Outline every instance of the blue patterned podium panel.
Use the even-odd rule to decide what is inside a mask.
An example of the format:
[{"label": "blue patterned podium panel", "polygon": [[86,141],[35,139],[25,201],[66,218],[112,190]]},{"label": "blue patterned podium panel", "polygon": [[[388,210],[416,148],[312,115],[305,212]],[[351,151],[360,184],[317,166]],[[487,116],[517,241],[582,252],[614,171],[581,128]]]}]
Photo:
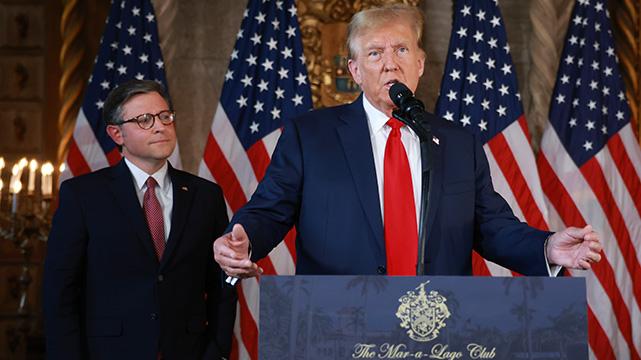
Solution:
[{"label": "blue patterned podium panel", "polygon": [[259,356],[260,360],[309,359],[318,360],[329,359],[519,359],[546,360],[558,359],[571,360],[588,358],[587,332],[587,309],[585,283],[583,278],[511,277],[440,277],[342,276],[263,276],[260,283],[260,313]]}]

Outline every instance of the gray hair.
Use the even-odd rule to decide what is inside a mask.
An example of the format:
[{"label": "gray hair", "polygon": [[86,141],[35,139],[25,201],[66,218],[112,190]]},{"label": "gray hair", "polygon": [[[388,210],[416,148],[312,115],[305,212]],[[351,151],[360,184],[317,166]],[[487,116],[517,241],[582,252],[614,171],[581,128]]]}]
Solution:
[{"label": "gray hair", "polygon": [[413,27],[416,33],[418,49],[422,49],[421,45],[424,22],[424,18],[422,12],[417,8],[413,6],[402,4],[394,4],[386,6],[373,8],[360,11],[353,16],[348,26],[347,43],[348,57],[353,60],[356,55],[357,51],[355,42],[358,37],[367,31],[385,24],[394,23],[405,23]]},{"label": "gray hair", "polygon": [[102,115],[104,120],[107,124],[114,125],[122,123],[126,119],[123,119],[123,105],[133,97],[139,94],[151,93],[155,92],[162,96],[166,103],[171,106],[170,100],[163,86],[158,82],[150,80],[137,80],[133,79],[125,82],[119,85],[111,91],[104,102]]}]

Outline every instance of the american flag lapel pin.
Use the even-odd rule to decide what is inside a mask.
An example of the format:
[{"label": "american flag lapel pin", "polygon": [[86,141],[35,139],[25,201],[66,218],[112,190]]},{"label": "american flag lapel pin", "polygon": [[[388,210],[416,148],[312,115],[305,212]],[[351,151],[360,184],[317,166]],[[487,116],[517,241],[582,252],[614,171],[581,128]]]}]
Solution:
[{"label": "american flag lapel pin", "polygon": [[188,187],[184,186],[183,187],[182,185],[181,190],[186,191],[188,191]]},{"label": "american flag lapel pin", "polygon": [[440,142],[439,138],[438,138],[435,136],[434,135],[432,139],[435,144],[438,145],[440,144]]}]

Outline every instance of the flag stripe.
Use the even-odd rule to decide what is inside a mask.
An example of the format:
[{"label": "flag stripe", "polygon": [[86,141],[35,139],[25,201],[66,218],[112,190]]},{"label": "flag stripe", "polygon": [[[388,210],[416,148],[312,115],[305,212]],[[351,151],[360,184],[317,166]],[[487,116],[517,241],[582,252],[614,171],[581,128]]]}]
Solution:
[{"label": "flag stripe", "polygon": [[80,174],[87,173],[91,171],[91,169],[87,163],[76,143],[75,138],[71,137],[69,144],[69,147],[67,157],[67,161],[68,167],[72,174]]},{"label": "flag stripe", "polygon": [[257,323],[258,316],[253,315],[255,312],[251,310],[248,301],[258,298],[253,298],[250,290],[250,294],[246,294],[247,289],[252,286],[246,283],[254,280],[248,279],[241,282],[241,286],[237,287],[238,298],[238,302],[240,305],[240,310],[239,314],[241,330],[241,337],[243,345],[246,349],[247,353],[251,359],[258,359],[258,351],[257,347],[258,343],[258,332]]},{"label": "flag stripe", "polygon": [[535,155],[532,150],[529,132],[527,128],[527,122],[523,114],[517,122],[510,125],[503,131],[505,139],[514,155],[514,158],[518,160],[518,164],[533,200],[537,207],[535,211],[539,212],[546,223],[548,216],[548,211],[540,181]]},{"label": "flag stripe", "polygon": [[518,163],[506,141],[503,133],[499,133],[488,142],[489,147],[497,160],[497,163],[501,169],[513,194],[516,194],[516,200],[528,224],[538,228],[547,230],[547,225],[542,214],[533,198],[532,194],[518,165]]},{"label": "flag stripe", "polygon": [[[227,115],[226,109],[219,103],[211,128],[211,134],[216,141],[217,149],[221,157],[224,157],[228,166],[217,170],[215,162],[210,169],[212,175],[216,175],[221,172],[227,172],[232,169],[228,176],[234,176],[240,187],[240,193],[234,195],[238,197],[235,201],[244,203],[250,198],[257,185],[256,177],[253,171],[253,167],[250,162],[244,148],[233,127]],[[205,153],[209,151],[209,147],[205,147]],[[238,208],[233,208],[234,213]],[[242,199],[239,194],[243,194]]]},{"label": "flag stripe", "polygon": [[[547,195],[547,200],[557,212],[557,214],[564,214],[563,219],[564,224],[573,224],[576,226],[582,227],[586,225],[585,221],[579,210],[564,185],[556,175],[553,169],[547,159],[544,153],[538,155],[537,164],[541,176],[541,180],[544,191]],[[560,219],[561,215],[557,215]]]},{"label": "flag stripe", "polygon": [[282,274],[291,274],[295,272],[295,264],[291,255],[291,251],[287,246],[286,242],[281,242],[271,251],[268,258],[273,267],[274,271],[273,275]]},{"label": "flag stripe", "polygon": [[495,190],[498,193],[503,197],[510,206],[515,216],[522,221],[527,221],[512,190],[498,162],[495,158],[494,153],[490,147],[490,143],[486,143],[483,147],[490,169],[492,179],[492,183]]},{"label": "flag stripe", "polygon": [[[611,160],[616,166],[620,174],[620,179],[624,181],[626,187],[633,204],[636,208],[637,216],[641,216],[641,183],[640,179],[637,175],[633,165],[624,147],[621,137],[617,133],[608,143],[608,148],[611,154]],[[625,197],[618,196],[615,198],[620,199]],[[621,131],[629,131],[629,126],[628,128]],[[620,201],[618,206],[621,206]]]},{"label": "flag stripe", "polygon": [[226,200],[233,212],[237,211],[247,200],[240,184],[232,168],[225,157],[216,140],[210,132],[206,146],[207,150],[202,158],[204,162],[210,170],[213,178],[221,187]]},{"label": "flag stripe", "polygon": [[267,151],[266,147],[262,141],[258,141],[247,150],[247,155],[254,171],[254,174],[259,182],[264,176],[268,165],[270,161],[270,156]]},{"label": "flag stripe", "polygon": [[616,357],[612,348],[606,332],[603,329],[598,322],[592,309],[588,305],[588,328],[589,326],[588,338],[591,348],[594,352],[593,356],[599,359],[615,359]]},{"label": "flag stripe", "polygon": [[473,251],[472,256],[472,270],[474,275],[477,276],[491,276],[493,275],[490,271],[486,262],[476,251]]}]

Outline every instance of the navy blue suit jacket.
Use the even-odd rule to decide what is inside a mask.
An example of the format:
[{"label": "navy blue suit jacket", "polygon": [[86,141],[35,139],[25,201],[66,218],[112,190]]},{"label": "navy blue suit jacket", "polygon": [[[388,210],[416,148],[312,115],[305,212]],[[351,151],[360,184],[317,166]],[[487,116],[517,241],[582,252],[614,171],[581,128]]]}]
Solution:
[{"label": "navy blue suit jacket", "polygon": [[218,359],[229,352],[235,311],[235,295],[232,288],[223,286],[221,271],[213,259],[211,243],[227,227],[227,214],[221,190],[217,185],[169,166],[173,190],[173,204],[171,229],[163,258],[158,262],[131,174],[125,162],[121,161],[118,165],[65,181],[61,186],[59,206],[54,217],[45,260],[44,287],[45,326],[47,341],[47,358],[52,359],[155,359],[160,350],[165,359]]},{"label": "navy blue suit jacket", "polygon": [[[264,257],[283,237],[293,224],[297,230],[297,274],[384,274],[386,265],[384,234],[370,135],[361,97],[352,104],[318,110],[303,115],[286,125],[274,153],[266,174],[249,203],[234,216],[232,223],[241,223],[246,230],[252,244],[252,261]],[[427,119],[439,144],[431,143],[433,158],[432,182],[428,208],[426,259],[426,275],[471,275],[471,254],[474,249],[486,258],[525,275],[548,275],[544,255],[544,243],[549,233],[534,229],[518,221],[503,198],[493,190],[486,156],[473,134],[451,123],[428,114]]]}]

